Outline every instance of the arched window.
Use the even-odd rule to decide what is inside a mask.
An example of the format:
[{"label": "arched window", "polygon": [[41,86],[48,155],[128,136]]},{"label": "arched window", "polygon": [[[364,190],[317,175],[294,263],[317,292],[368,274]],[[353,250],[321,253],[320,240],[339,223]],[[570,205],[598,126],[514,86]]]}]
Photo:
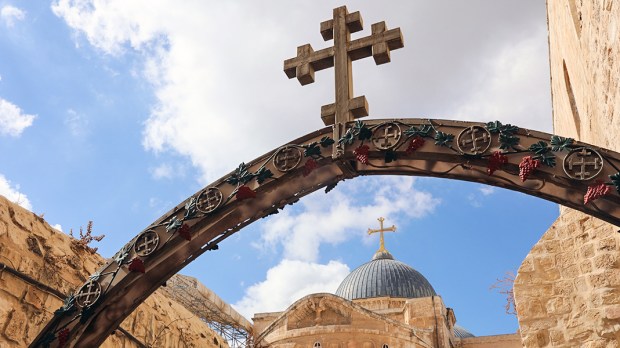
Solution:
[{"label": "arched window", "polygon": [[319,342],[315,342],[313,347],[316,348],[321,348],[321,343]]},{"label": "arched window", "polygon": [[383,344],[382,348],[389,348],[388,344]]}]

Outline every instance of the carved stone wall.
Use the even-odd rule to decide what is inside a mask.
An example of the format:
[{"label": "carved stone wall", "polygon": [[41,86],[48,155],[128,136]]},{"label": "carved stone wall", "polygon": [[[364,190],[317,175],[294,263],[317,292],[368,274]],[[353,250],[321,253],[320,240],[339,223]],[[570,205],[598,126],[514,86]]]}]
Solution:
[{"label": "carved stone wall", "polygon": [[[0,196],[0,262],[7,267],[0,266],[0,347],[23,347],[28,345],[52,316],[54,311],[62,305],[64,299],[61,295],[70,293],[84,282],[103,261],[102,257],[74,245],[69,236],[50,227],[43,219]],[[226,341],[216,334],[204,323],[179,304],[157,291],[120,325],[142,344],[157,347],[227,347]],[[104,342],[103,347],[139,347],[138,343],[118,330]],[[40,282],[52,288],[47,289],[35,283]]]},{"label": "carved stone wall", "polygon": [[[620,266],[618,261],[620,246],[619,228],[565,207],[560,207],[561,215],[533,248],[519,269],[514,289],[522,340],[526,347],[617,347],[620,340]],[[592,1],[576,0],[547,0],[549,29],[550,56],[554,133],[573,138],[617,151],[620,150],[620,144],[617,140],[620,132],[620,3],[609,0]]]}]

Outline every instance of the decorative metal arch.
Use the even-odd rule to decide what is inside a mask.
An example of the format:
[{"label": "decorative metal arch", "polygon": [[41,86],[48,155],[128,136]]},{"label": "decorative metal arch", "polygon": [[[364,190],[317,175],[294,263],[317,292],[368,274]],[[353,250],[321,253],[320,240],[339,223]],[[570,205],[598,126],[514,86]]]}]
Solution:
[{"label": "decorative metal arch", "polygon": [[348,122],[339,139],[332,139],[333,127],[327,127],[308,134],[247,163],[242,163],[237,169],[191,196],[139,233],[89,279],[75,294],[71,295],[33,342],[30,347],[51,346],[97,347],[131,312],[168,279],[205,251],[217,249],[219,242],[256,220],[275,213],[309,193],[325,187],[328,193],[339,181],[363,175],[403,175],[428,176],[477,182],[518,191],[570,207],[620,226],[620,154],[612,151],[561,137],[497,122],[481,123],[423,119],[388,119]]}]

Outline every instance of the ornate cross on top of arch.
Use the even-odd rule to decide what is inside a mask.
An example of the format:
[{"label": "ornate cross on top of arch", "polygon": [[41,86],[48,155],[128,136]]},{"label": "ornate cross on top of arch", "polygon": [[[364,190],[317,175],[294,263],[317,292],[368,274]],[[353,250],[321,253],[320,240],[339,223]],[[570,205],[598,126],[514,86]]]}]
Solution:
[{"label": "ornate cross on top of arch", "polygon": [[403,39],[400,28],[388,30],[384,21],[371,25],[371,35],[351,41],[351,33],[363,30],[362,18],[359,12],[348,13],[346,6],[333,9],[333,19],[325,21],[320,24],[320,32],[325,41],[333,39],[335,46],[316,51],[308,44],[297,47],[297,57],[284,60],[284,71],[289,78],[296,77],[302,85],[314,83],[314,72],[331,67],[335,67],[335,103],[321,106],[321,117],[325,125],[334,125],[334,139],[339,139],[346,123],[361,117],[368,116],[368,105],[365,96],[353,97],[352,72],[352,61],[372,56],[377,65],[390,62],[390,50],[398,49],[403,47]]},{"label": "ornate cross on top of arch", "polygon": [[385,249],[384,238],[384,232],[395,232],[396,230],[396,226],[394,225],[388,228],[383,228],[383,223],[385,219],[381,217],[376,220],[378,220],[380,224],[380,228],[378,229],[368,229],[368,234],[370,235],[374,233],[380,233],[380,247],[378,251],[379,252],[383,252],[388,251]]}]

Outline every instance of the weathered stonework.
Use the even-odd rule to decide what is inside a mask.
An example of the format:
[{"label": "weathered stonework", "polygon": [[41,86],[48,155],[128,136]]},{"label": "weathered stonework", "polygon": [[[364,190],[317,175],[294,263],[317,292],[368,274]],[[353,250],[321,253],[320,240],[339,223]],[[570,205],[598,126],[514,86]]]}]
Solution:
[{"label": "weathered stonework", "polygon": [[592,342],[607,342],[602,347],[613,347],[620,338],[619,326],[620,310],[619,302],[620,298],[620,236],[616,227],[575,211],[566,211],[543,236],[527,256],[519,270],[515,285],[515,294],[521,333],[525,347],[573,347]]},{"label": "weathered stonework", "polygon": [[[0,266],[0,347],[23,347],[28,345],[52,316],[54,311],[62,305],[64,298],[50,291],[25,280],[23,276],[29,277],[65,294],[69,294],[84,282],[104,261],[102,257],[74,245],[71,237],[50,227],[42,218],[8,201],[0,195],[0,263],[17,271],[19,276]],[[155,347],[227,347],[226,341],[216,334],[203,322],[182,306],[158,290],[141,305],[121,324],[121,328],[125,329],[142,344]],[[118,330],[103,343],[102,347],[140,347],[137,343]]]},{"label": "weathered stonework", "polygon": [[[528,347],[618,347],[620,339],[620,271],[619,260],[620,238],[617,227],[561,206],[561,216],[533,248],[520,267],[514,289],[523,344]],[[590,1],[574,0],[548,0],[547,5],[549,29],[551,83],[552,90],[554,133],[618,151],[620,147],[617,138],[620,133],[620,35],[620,4],[611,0]]]}]

